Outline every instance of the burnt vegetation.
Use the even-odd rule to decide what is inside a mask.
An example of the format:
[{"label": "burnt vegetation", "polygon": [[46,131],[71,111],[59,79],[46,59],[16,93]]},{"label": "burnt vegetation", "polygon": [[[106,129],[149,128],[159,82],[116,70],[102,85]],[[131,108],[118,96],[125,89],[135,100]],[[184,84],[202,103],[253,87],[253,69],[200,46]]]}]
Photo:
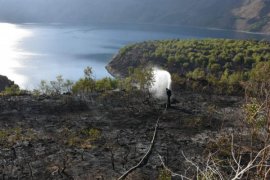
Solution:
[{"label": "burnt vegetation", "polygon": [[[142,66],[147,61],[155,62],[166,69],[173,73],[172,107],[167,109],[164,100],[153,97],[148,90],[153,82],[153,74],[150,69],[146,69],[141,66],[126,67],[126,76],[118,79],[105,78],[101,80],[95,80],[92,75],[94,71],[88,66],[84,72],[84,76],[76,82],[65,80],[61,75],[51,82],[41,81],[40,88],[30,92],[22,91],[16,85],[6,89],[2,92],[0,100],[0,172],[2,179],[125,179],[147,179],[151,178],[163,180],[178,179],[196,179],[200,180],[213,179],[269,179],[270,141],[270,102],[269,98],[270,80],[270,65],[268,58],[270,47],[268,42],[224,40],[202,40],[180,41],[176,40],[148,42],[129,46],[121,50],[117,58],[125,60],[136,52]],[[211,94],[203,93],[212,90]]]}]

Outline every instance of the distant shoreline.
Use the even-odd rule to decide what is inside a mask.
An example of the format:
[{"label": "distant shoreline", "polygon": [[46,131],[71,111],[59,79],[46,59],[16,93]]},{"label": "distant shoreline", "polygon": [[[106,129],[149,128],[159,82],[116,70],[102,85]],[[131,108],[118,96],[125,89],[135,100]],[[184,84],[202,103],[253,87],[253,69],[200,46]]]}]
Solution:
[{"label": "distant shoreline", "polygon": [[120,22],[89,22],[84,24],[80,23],[75,23],[55,22],[12,22],[2,21],[1,23],[15,24],[22,25],[36,25],[43,26],[41,25],[47,26],[45,25],[54,26],[62,25],[65,26],[87,26],[92,25],[97,26],[119,25],[130,25],[134,26],[139,25],[160,26],[164,26],[178,28],[191,28],[203,30],[219,31],[223,31],[241,33],[255,35],[261,35],[270,36],[270,31],[269,33],[261,32],[249,31],[233,29],[220,28],[216,27],[197,26],[187,25],[176,24],[156,23],[140,23]]}]

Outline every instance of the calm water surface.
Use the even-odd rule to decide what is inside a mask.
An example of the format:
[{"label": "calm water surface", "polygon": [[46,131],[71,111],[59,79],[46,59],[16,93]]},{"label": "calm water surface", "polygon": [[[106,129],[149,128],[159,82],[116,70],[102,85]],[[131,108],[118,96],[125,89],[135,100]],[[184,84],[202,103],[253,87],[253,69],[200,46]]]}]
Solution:
[{"label": "calm water surface", "polygon": [[44,24],[14,24],[0,23],[0,74],[5,75],[24,88],[31,89],[36,88],[41,80],[52,80],[58,75],[62,75],[67,79],[76,80],[83,76],[83,69],[87,66],[93,67],[95,77],[98,79],[109,75],[104,66],[109,62],[113,55],[117,53],[119,49],[123,46],[131,43],[149,40],[168,39],[172,39],[176,38],[181,39],[218,38],[247,39],[270,39],[270,37],[265,35],[235,32],[231,31],[185,27],[153,25],[130,25],[126,24],[102,25],[76,26],[71,26],[56,24],[42,25]]}]

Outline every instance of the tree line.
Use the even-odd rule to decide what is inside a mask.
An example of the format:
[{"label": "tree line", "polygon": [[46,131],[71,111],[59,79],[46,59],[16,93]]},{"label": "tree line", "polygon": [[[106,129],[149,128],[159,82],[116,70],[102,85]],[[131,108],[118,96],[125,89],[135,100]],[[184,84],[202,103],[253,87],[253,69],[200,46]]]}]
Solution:
[{"label": "tree line", "polygon": [[270,58],[270,43],[266,41],[244,40],[218,39],[204,39],[202,40],[168,40],[150,41],[129,45],[121,49],[119,54],[123,57],[128,53],[133,51],[140,55],[146,61],[150,61],[155,64],[161,62],[163,67],[167,69],[173,75],[174,85],[194,89],[211,89],[211,92],[232,94],[242,92],[243,90],[241,83],[249,80],[253,75],[252,71],[258,66],[263,63],[267,63]]}]

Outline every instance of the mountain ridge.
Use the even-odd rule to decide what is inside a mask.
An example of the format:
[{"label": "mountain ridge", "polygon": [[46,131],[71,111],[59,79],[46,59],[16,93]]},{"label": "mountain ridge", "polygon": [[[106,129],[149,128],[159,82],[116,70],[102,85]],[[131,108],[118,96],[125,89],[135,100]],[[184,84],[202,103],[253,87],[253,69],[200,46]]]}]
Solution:
[{"label": "mountain ridge", "polygon": [[218,28],[269,33],[270,31],[270,0],[240,0],[236,2],[233,0],[219,1],[221,0],[166,0],[152,0],[144,1],[140,0],[136,1],[132,0],[98,0],[94,0],[90,1],[84,0],[73,1],[69,0],[49,0],[45,1],[37,0],[27,0],[23,1],[17,0],[9,0],[11,1],[0,0],[0,21],[16,23],[35,22],[50,23],[55,22],[83,24],[97,22],[104,22],[115,23],[119,22],[140,23],[168,24],[175,25],[183,25]]}]

